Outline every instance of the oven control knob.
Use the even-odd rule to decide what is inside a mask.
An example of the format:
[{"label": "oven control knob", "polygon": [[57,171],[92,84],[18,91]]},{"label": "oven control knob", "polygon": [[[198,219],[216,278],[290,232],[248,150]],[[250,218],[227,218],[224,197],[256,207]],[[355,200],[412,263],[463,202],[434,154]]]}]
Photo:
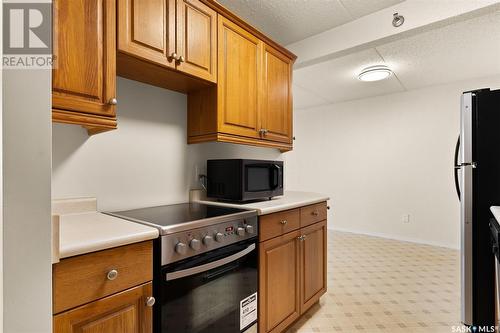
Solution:
[{"label": "oven control knob", "polygon": [[185,255],[187,251],[187,247],[185,243],[180,242],[176,244],[175,249],[175,250],[178,254]]},{"label": "oven control knob", "polygon": [[206,246],[210,246],[213,242],[213,237],[208,235],[207,235],[203,238],[203,242]]},{"label": "oven control knob", "polygon": [[224,235],[221,233],[219,232],[215,234],[215,240],[218,242],[222,242],[224,239]]},{"label": "oven control knob", "polygon": [[249,225],[247,225],[245,226],[245,230],[248,234],[252,234],[254,233],[254,229],[253,226]]},{"label": "oven control knob", "polygon": [[201,246],[201,242],[197,239],[192,239],[190,242],[190,246],[193,250],[197,251],[200,250]]},{"label": "oven control knob", "polygon": [[245,232],[245,229],[241,227],[238,227],[237,230],[237,234],[240,236],[244,236]]}]

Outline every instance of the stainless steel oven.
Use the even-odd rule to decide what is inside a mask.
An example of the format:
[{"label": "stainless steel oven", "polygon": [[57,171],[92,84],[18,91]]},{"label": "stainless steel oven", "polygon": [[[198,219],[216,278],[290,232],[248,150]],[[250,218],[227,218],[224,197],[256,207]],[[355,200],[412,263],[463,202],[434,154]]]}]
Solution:
[{"label": "stainless steel oven", "polygon": [[240,333],[255,329],[257,320],[258,284],[258,225],[257,212],[233,208],[222,207],[193,203],[181,204],[150,207],[118,212],[108,213],[112,215],[155,227],[159,230],[160,237],[154,241],[153,270],[154,268],[153,291],[156,302],[153,307],[154,333]]},{"label": "stainless steel oven", "polygon": [[167,265],[162,268],[159,290],[160,299],[157,299],[157,308],[161,322],[161,332],[192,333],[228,333],[243,332],[256,323],[257,317],[257,291],[258,287],[257,244],[257,237],[211,251],[197,257]]}]

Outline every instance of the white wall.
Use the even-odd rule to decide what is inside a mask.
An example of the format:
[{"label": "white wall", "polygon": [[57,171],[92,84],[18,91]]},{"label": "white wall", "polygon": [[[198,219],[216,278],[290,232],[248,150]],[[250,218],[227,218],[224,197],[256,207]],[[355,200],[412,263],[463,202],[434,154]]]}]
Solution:
[{"label": "white wall", "polygon": [[217,143],[187,145],[186,123],[187,119],[186,95],[118,77],[118,129],[89,137],[84,129],[78,126],[58,124],[53,125],[53,178],[52,182],[53,198],[62,198],[86,196],[97,197],[99,210],[114,210],[188,201],[188,189],[198,187],[196,172],[204,174],[206,158],[235,158],[240,157],[251,158],[280,159],[280,154],[278,150]]},{"label": "white wall", "polygon": [[[453,175],[453,153],[459,130],[460,95],[462,91],[486,87],[500,87],[500,76],[463,82],[319,107],[295,112],[295,150],[287,157],[289,187],[326,193],[331,197],[329,216],[329,227],[344,230],[432,244],[455,248],[459,248],[459,203],[455,191]],[[404,224],[401,217],[405,214],[410,214],[410,223]]]},{"label": "white wall", "polygon": [[52,331],[52,295],[51,232],[51,70],[3,70],[3,98],[2,102],[3,120],[3,277],[4,286],[3,291],[3,331],[7,333],[46,333]]}]

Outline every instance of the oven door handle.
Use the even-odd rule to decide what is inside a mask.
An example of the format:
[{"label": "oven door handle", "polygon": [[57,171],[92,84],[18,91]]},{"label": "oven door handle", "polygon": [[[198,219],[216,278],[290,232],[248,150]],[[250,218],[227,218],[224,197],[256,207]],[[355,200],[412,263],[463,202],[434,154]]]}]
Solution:
[{"label": "oven door handle", "polygon": [[251,244],[245,249],[239,252],[232,255],[209,263],[194,267],[166,274],[166,281],[170,281],[181,278],[197,274],[219,267],[227,264],[237,260],[245,256],[251,252],[256,248],[255,244]]}]

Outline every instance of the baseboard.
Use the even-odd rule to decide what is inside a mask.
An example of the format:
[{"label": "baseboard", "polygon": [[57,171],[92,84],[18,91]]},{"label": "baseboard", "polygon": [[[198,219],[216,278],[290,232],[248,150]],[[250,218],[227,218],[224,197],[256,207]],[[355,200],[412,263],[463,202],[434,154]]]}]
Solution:
[{"label": "baseboard", "polygon": [[428,245],[456,250],[460,248],[455,245],[429,241],[416,238],[406,237],[402,237],[402,236],[383,233],[362,231],[344,228],[332,227],[327,228],[334,231],[345,232],[364,235],[383,238],[400,241],[421,244]]}]

